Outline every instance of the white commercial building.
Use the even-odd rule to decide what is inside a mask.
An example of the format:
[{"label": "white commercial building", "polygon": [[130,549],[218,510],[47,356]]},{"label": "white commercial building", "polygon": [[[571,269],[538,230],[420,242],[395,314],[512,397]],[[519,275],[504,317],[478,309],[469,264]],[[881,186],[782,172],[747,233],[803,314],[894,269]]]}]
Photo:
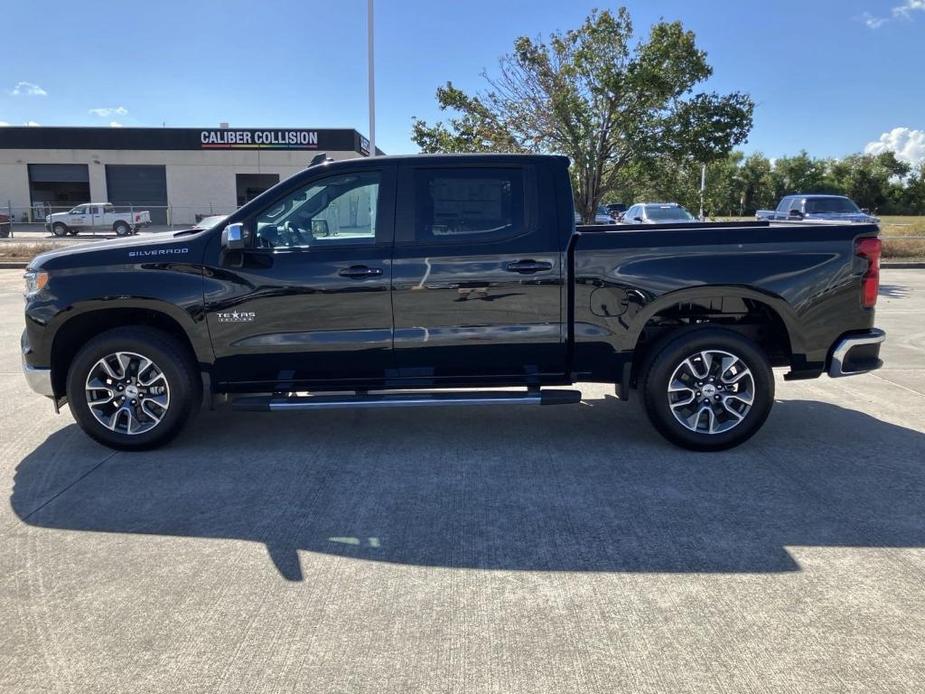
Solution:
[{"label": "white commercial building", "polygon": [[369,155],[369,141],[353,129],[192,128],[0,127],[0,214],[11,208],[15,222],[41,221],[49,211],[67,210],[78,204],[93,201],[149,209],[154,224],[188,224],[210,214],[227,214],[284,178],[303,170],[317,153],[324,152],[335,160]]}]

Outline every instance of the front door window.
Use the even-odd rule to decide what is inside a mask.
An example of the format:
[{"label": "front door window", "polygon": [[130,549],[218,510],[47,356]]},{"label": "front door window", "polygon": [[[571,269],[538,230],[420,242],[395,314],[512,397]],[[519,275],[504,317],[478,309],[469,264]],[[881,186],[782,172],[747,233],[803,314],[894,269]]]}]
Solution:
[{"label": "front door window", "polygon": [[376,227],[376,209],[379,195],[380,175],[377,171],[329,177],[313,183],[292,193],[256,216],[256,247],[277,249],[308,248],[322,248],[344,245],[370,245],[375,243]]}]

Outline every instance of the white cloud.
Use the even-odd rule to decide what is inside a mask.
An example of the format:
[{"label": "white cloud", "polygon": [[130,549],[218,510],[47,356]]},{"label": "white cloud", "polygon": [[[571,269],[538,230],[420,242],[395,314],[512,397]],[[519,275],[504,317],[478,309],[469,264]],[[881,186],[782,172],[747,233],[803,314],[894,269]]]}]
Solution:
[{"label": "white cloud", "polygon": [[889,21],[889,18],[883,17],[877,17],[872,15],[868,12],[864,12],[861,17],[861,19],[869,29],[877,29]]},{"label": "white cloud", "polygon": [[122,106],[118,106],[116,107],[105,107],[89,109],[88,113],[101,117],[109,117],[115,115],[124,115],[128,114],[128,110]]},{"label": "white cloud", "polygon": [[880,154],[887,151],[893,151],[899,160],[915,165],[925,162],[925,130],[920,130],[903,127],[897,127],[890,131],[882,134],[878,140],[867,144],[864,151],[869,154]]},{"label": "white cloud", "polygon": [[110,121],[110,127],[119,128],[124,126],[120,123],[116,121]]},{"label": "white cloud", "polygon": [[925,0],[905,0],[904,4],[895,6],[892,8],[890,16],[885,17],[875,16],[868,12],[863,12],[860,18],[869,28],[874,30],[895,19],[900,18],[911,21],[913,12],[920,11],[925,12]]},{"label": "white cloud", "polygon": [[46,96],[47,92],[43,88],[36,84],[25,81],[19,81],[10,93],[12,96]]},{"label": "white cloud", "polygon": [[913,11],[925,11],[925,0],[907,0],[903,5],[894,7],[892,11],[893,16],[896,17],[902,16],[908,19]]},{"label": "white cloud", "polygon": [[25,123],[24,125],[31,127],[37,127],[41,125],[37,122],[31,120],[26,122]]},{"label": "white cloud", "polygon": [[8,126],[10,125],[9,123],[4,121],[0,121],[0,127]]}]

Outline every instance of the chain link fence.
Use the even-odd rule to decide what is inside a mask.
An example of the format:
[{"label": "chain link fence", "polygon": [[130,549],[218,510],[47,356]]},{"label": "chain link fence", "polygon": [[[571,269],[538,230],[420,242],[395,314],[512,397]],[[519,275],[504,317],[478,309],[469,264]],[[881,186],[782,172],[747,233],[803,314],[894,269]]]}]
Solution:
[{"label": "chain link fence", "polygon": [[46,237],[50,240],[75,236],[108,237],[141,231],[158,232],[192,228],[210,217],[224,217],[235,211],[236,207],[206,202],[195,205],[147,205],[143,204],[105,205],[70,204],[62,205],[39,203],[28,206],[17,206],[10,203],[0,206],[0,238]]}]

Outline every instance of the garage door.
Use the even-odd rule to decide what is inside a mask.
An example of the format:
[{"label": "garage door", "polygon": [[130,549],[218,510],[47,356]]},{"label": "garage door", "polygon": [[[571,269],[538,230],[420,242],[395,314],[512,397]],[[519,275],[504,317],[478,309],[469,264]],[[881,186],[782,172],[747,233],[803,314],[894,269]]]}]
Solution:
[{"label": "garage door", "polygon": [[28,172],[31,201],[35,210],[35,214],[41,217],[48,213],[67,210],[74,205],[90,201],[89,173],[87,164],[28,164]]},{"label": "garage door", "polygon": [[165,166],[147,165],[106,165],[107,186],[109,201],[118,206],[130,205],[139,208],[149,209],[153,224],[167,224],[166,207],[168,203],[167,198],[166,171]]}]

